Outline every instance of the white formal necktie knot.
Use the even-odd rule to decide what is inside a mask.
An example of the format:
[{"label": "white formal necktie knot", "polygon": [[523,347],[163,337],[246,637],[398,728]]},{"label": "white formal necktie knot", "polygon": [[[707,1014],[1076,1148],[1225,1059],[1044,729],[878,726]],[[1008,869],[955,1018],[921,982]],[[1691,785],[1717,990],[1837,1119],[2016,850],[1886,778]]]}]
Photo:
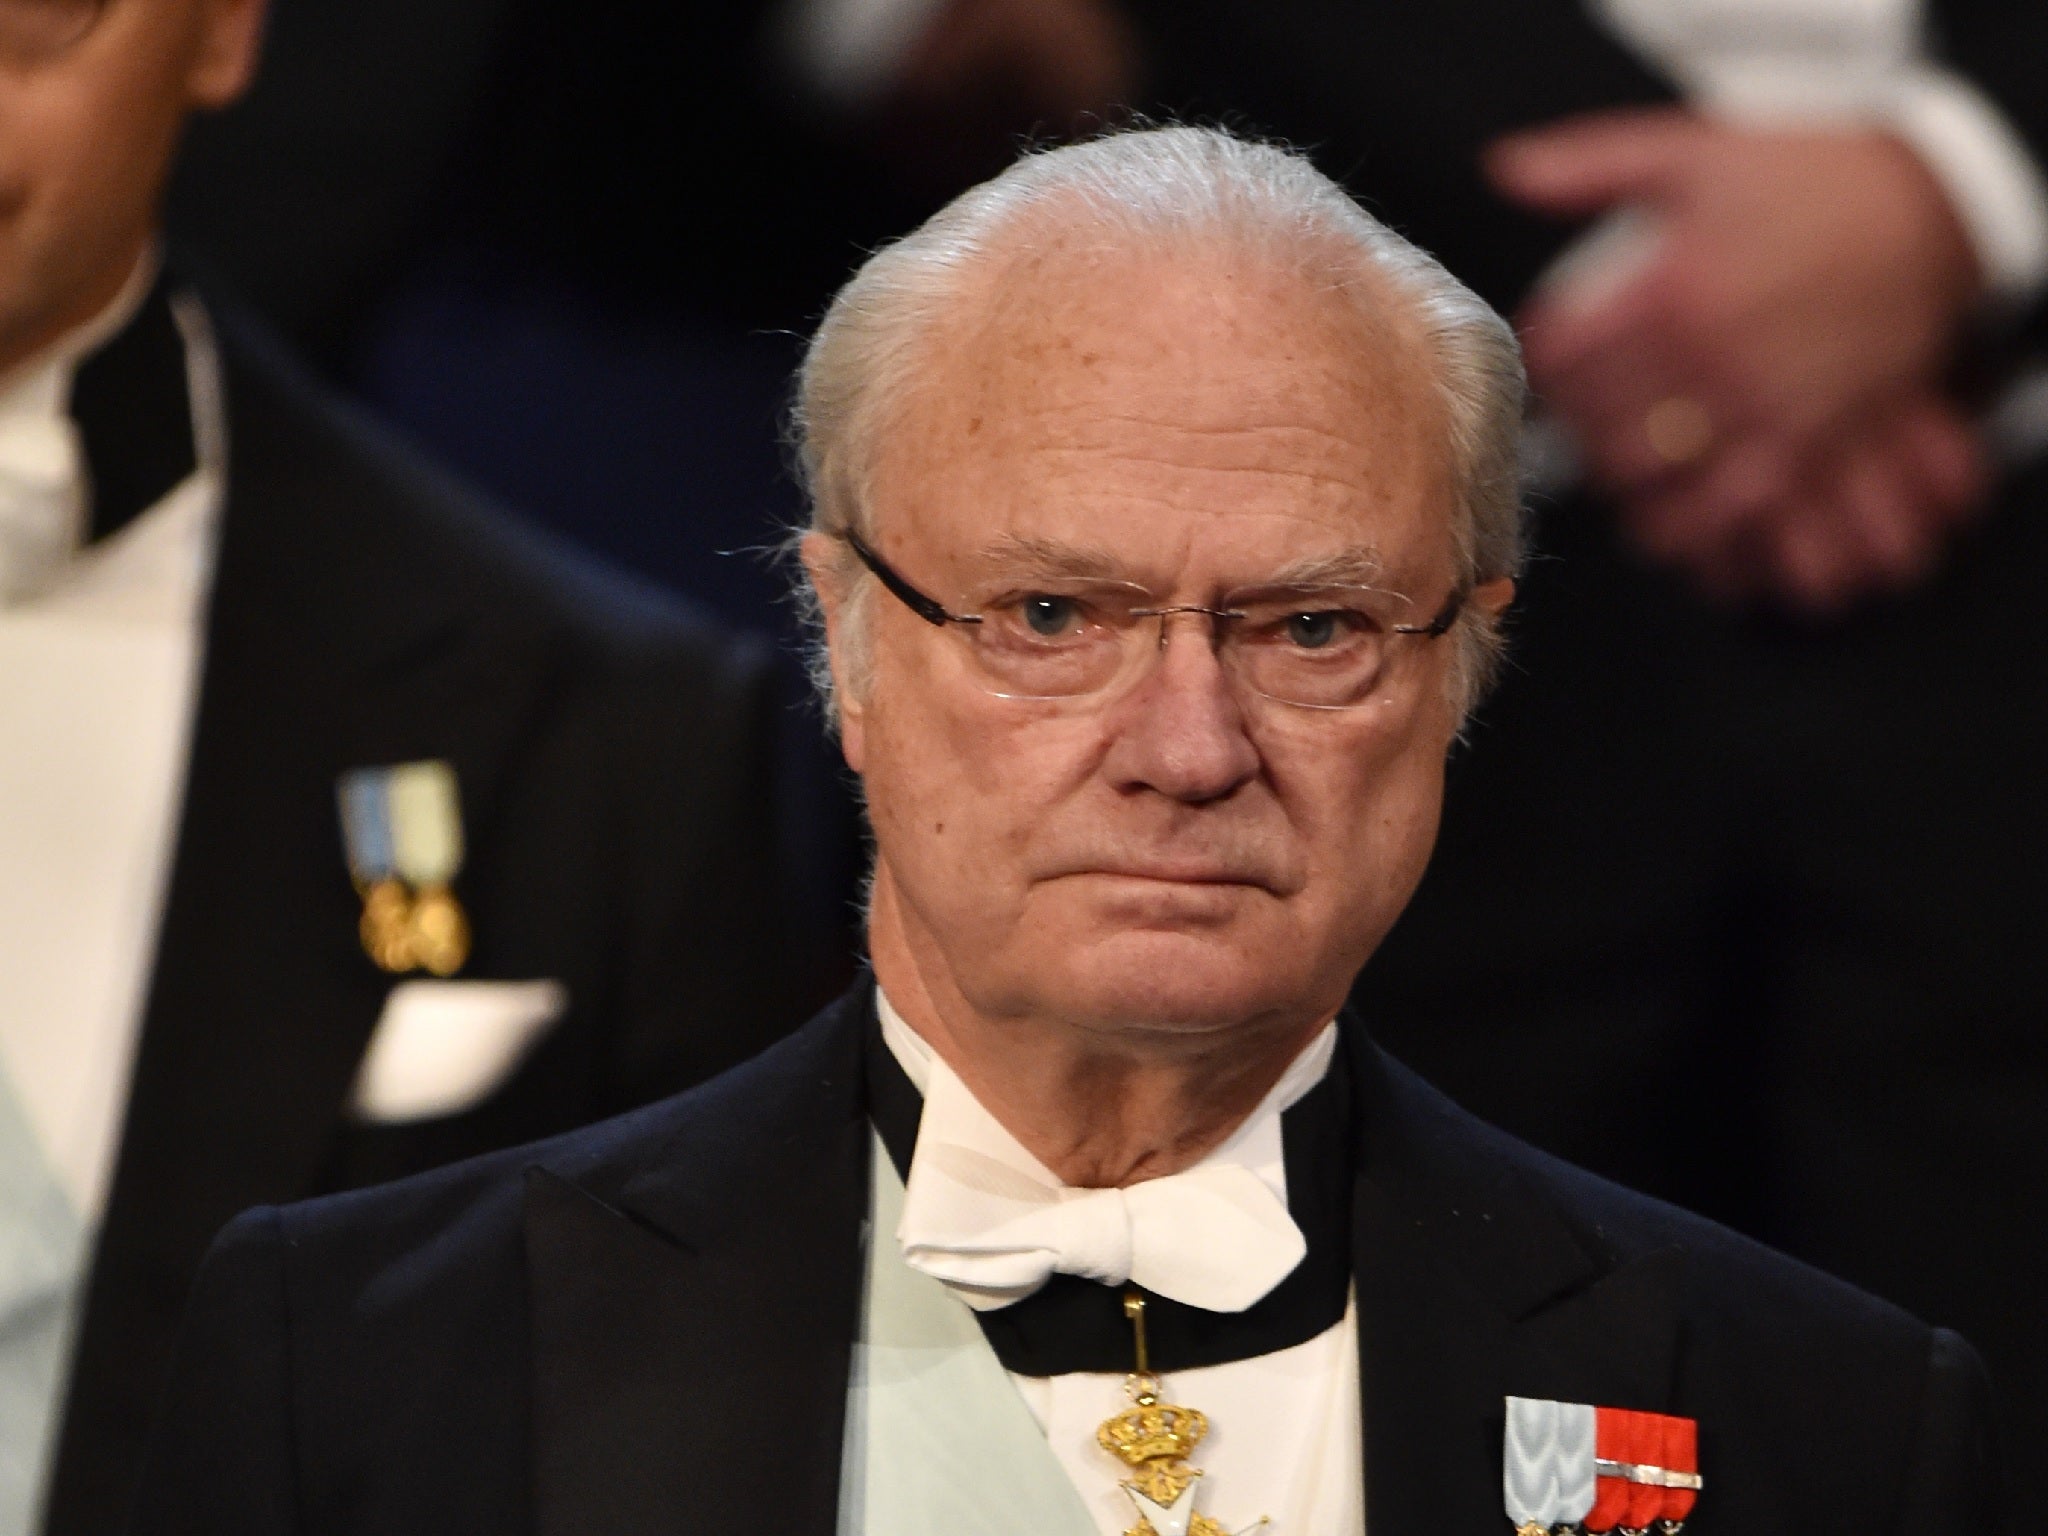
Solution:
[{"label": "white formal necktie knot", "polygon": [[1187,1171],[1118,1189],[1067,1187],[982,1106],[953,1070],[924,1043],[878,991],[878,1014],[884,1043],[923,1096],[923,1110],[896,1237],[907,1265],[942,1282],[976,1310],[994,1310],[1033,1295],[1057,1272],[1112,1285],[1135,1283],[1154,1293],[1204,1310],[1240,1313],[1271,1292],[1305,1257],[1308,1244],[1287,1209],[1281,1116],[1328,1071],[1336,1046],[1335,1024],[1327,1025],[1296,1057],[1256,1109],[1224,1143]]},{"label": "white formal necktie knot", "polygon": [[1034,1176],[963,1145],[921,1143],[912,1171],[912,1192],[899,1238],[909,1265],[946,1283],[977,1309],[989,1310],[1018,1301],[1040,1289],[1054,1273],[1072,1274],[1113,1286],[1131,1282],[1176,1301],[1217,1312],[1241,1312],[1272,1291],[1305,1257],[1306,1242],[1283,1202],[1251,1169],[1234,1162],[1208,1162],[1185,1172],[1118,1189],[1076,1189]]}]

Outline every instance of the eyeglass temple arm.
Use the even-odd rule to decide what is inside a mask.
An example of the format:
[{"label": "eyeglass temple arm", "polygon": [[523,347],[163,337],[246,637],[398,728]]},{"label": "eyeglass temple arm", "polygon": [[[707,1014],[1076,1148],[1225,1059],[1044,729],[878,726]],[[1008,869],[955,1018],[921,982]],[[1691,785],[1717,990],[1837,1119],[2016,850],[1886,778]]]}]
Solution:
[{"label": "eyeglass temple arm", "polygon": [[918,616],[934,626],[941,627],[949,623],[980,623],[980,616],[953,615],[939,603],[914,587],[890,566],[850,527],[840,534],[866,567],[877,577],[887,590]]},{"label": "eyeglass temple arm", "polygon": [[1416,634],[1432,639],[1441,637],[1455,624],[1470,594],[1468,589],[1461,587],[1452,591],[1447,597],[1443,606],[1427,625],[1404,625],[1394,626],[1392,632],[1400,634]]}]

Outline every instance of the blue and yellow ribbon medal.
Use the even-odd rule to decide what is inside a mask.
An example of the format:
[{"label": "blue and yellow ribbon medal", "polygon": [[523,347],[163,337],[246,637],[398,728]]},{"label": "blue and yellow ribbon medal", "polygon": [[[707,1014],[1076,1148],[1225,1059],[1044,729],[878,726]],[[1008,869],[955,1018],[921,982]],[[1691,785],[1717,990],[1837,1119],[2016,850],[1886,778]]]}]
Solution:
[{"label": "blue and yellow ribbon medal", "polygon": [[395,975],[422,969],[440,978],[455,974],[467,960],[471,942],[470,924],[451,887],[463,860],[463,838],[456,775],[447,761],[430,760],[354,770],[342,775],[337,788],[348,867],[364,906],[358,929],[366,955],[382,969]]},{"label": "blue and yellow ribbon medal", "polygon": [[[1208,1420],[1201,1411],[1164,1401],[1159,1377],[1151,1371],[1145,1335],[1143,1295],[1133,1288],[1124,1298],[1124,1312],[1133,1325],[1136,1368],[1126,1383],[1132,1406],[1098,1426],[1098,1445],[1124,1463],[1133,1475],[1121,1484],[1139,1520],[1124,1536],[1230,1536],[1224,1527],[1194,1509],[1196,1484],[1204,1474],[1187,1460],[1208,1431]],[[1270,1523],[1264,1516],[1239,1536]]]}]

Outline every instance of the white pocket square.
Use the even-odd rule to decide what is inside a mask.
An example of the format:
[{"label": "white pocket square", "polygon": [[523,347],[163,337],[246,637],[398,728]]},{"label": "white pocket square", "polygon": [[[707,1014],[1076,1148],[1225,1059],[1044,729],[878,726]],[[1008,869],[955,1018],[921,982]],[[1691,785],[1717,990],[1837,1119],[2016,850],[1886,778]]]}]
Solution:
[{"label": "white pocket square", "polygon": [[371,1038],[351,1092],[350,1109],[356,1119],[371,1122],[404,1122],[455,1114],[480,1102],[507,1082],[548,1028],[566,1012],[567,989],[557,981],[408,980],[392,988]]}]

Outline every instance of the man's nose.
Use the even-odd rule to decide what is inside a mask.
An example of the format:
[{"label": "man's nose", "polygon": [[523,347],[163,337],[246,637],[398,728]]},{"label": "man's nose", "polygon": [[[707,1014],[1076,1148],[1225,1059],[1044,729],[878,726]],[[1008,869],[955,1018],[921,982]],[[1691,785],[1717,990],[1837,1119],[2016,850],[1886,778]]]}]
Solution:
[{"label": "man's nose", "polygon": [[1198,612],[1165,614],[1157,654],[1147,653],[1145,672],[1111,707],[1109,725],[1113,739],[1103,767],[1119,788],[1148,788],[1189,804],[1223,799],[1258,772],[1259,756],[1249,734],[1243,705],[1220,661],[1208,619]]}]

